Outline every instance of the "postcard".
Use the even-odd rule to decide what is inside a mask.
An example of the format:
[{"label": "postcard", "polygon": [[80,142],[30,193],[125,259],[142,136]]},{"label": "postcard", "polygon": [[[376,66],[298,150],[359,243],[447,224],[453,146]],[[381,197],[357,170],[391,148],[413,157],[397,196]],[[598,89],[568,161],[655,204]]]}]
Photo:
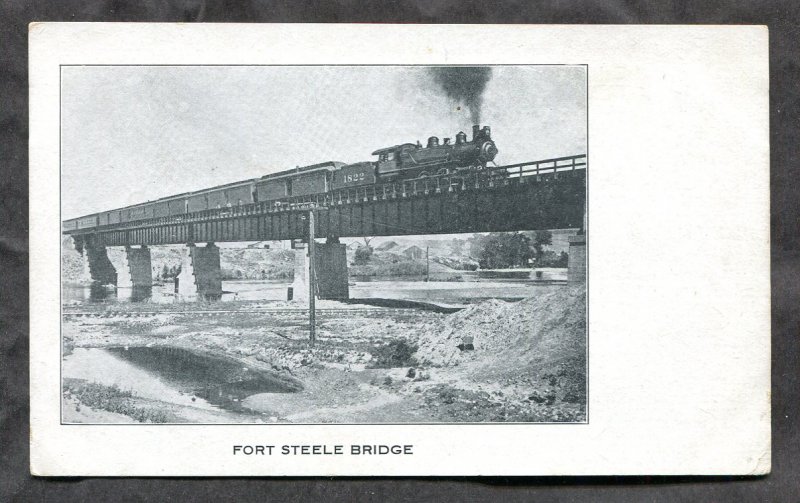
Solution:
[{"label": "postcard", "polygon": [[756,26],[291,25],[71,23],[34,23],[30,27],[31,472],[47,476],[515,475],[764,474],[770,470],[769,170],[767,28]]}]

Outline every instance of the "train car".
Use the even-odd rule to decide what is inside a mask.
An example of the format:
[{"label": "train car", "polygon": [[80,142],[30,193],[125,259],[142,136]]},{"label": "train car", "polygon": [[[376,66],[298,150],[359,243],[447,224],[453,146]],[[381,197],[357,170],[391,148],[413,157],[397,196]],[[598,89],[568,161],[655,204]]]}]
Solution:
[{"label": "train car", "polygon": [[302,175],[298,175],[290,178],[288,188],[289,195],[294,196],[299,196],[323,193],[328,191],[328,183],[329,175],[324,171],[311,173]]},{"label": "train car", "polygon": [[212,209],[225,207],[227,202],[224,189],[217,189],[206,192],[206,197],[208,209]]},{"label": "train car", "polygon": [[192,193],[187,198],[187,211],[190,213],[201,211],[208,209],[208,205],[206,195],[205,193]]},{"label": "train car", "polygon": [[77,230],[77,223],[78,219],[70,219],[62,222],[62,231],[66,232],[73,231]]},{"label": "train car", "polygon": [[160,201],[154,201],[152,202],[148,202],[144,204],[144,218],[147,219],[156,217],[156,213],[157,209],[165,214],[167,207]]},{"label": "train car", "polygon": [[311,195],[330,191],[331,175],[345,163],[331,161],[297,168],[292,170],[266,175],[255,183],[257,201],[269,201],[291,196]]},{"label": "train car", "polygon": [[145,203],[145,218],[159,218],[184,214],[186,211],[186,198],[187,194],[179,194],[181,195],[172,196],[159,199],[150,203]]},{"label": "train car", "polygon": [[152,211],[152,217],[157,218],[165,217],[169,216],[169,204],[168,200],[158,200],[149,205],[149,207]]},{"label": "train car", "polygon": [[225,196],[228,204],[232,206],[240,206],[253,203],[254,201],[254,183],[251,179],[251,181],[244,182],[225,189]]},{"label": "train car", "polygon": [[287,188],[287,182],[288,178],[281,178],[277,179],[262,179],[255,183],[256,197],[259,202],[275,200],[287,197],[288,193]]},{"label": "train car", "polygon": [[211,189],[190,194],[187,199],[189,212],[200,211],[207,209],[213,209],[244,205],[254,203],[254,197],[255,183],[252,179],[216,187]]},{"label": "train car", "polygon": [[133,206],[123,210],[122,214],[123,218],[123,221],[129,222],[146,219],[153,215],[151,211],[148,216],[148,204],[142,204]]},{"label": "train car", "polygon": [[109,211],[106,211],[99,214],[99,225],[103,226],[116,224],[120,222],[120,210],[113,210]]},{"label": "train car", "polygon": [[330,187],[332,190],[350,187],[376,184],[375,164],[370,162],[360,162],[341,167],[332,173]]},{"label": "train car", "polygon": [[330,180],[333,172],[343,166],[343,163],[330,161],[296,169],[296,175],[290,177],[287,189],[288,195],[293,196],[298,196],[309,195],[328,192],[330,189]]},{"label": "train car", "polygon": [[181,196],[168,200],[168,216],[174,216],[182,215],[187,213],[187,194],[182,194]]},{"label": "train car", "polygon": [[91,215],[78,218],[76,228],[79,230],[88,229],[97,227],[98,223],[98,214],[93,214],[95,215]]}]

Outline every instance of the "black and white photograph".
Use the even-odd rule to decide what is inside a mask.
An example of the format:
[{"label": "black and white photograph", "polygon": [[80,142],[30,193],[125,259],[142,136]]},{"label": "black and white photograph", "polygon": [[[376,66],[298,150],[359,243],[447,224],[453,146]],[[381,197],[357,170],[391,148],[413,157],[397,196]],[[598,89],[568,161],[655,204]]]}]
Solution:
[{"label": "black and white photograph", "polygon": [[760,26],[617,26],[42,23],[30,26],[30,471],[43,476],[424,476],[757,475],[771,471],[770,387],[768,31]]},{"label": "black and white photograph", "polygon": [[589,423],[587,258],[588,89],[590,66],[579,64],[447,65],[60,65],[60,424],[290,424]]}]

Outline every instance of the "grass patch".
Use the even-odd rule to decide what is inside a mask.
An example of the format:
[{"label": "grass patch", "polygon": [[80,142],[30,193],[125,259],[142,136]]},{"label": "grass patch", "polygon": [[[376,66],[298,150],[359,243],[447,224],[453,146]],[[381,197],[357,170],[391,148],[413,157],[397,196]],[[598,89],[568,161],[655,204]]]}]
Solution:
[{"label": "grass patch", "polygon": [[92,382],[73,381],[64,383],[64,392],[69,394],[88,407],[126,415],[139,422],[162,423],[168,422],[168,415],[163,411],[135,406],[133,402],[134,395],[132,391],[120,389],[117,385],[108,386]]}]

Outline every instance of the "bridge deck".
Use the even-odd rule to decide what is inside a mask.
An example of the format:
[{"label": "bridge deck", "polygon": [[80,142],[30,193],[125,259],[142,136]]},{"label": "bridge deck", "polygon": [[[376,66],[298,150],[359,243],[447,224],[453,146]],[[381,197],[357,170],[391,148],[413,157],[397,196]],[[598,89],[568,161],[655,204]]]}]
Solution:
[{"label": "bridge deck", "polygon": [[513,231],[582,227],[585,201],[586,156],[580,155],[493,168],[477,172],[443,175],[337,190],[322,194],[204,211],[183,215],[150,219],[66,232],[78,240],[89,239],[107,246],[179,244],[190,242],[257,241],[300,239],[307,237],[306,215],[309,208],[318,208],[316,235],[322,237],[346,237]]}]

